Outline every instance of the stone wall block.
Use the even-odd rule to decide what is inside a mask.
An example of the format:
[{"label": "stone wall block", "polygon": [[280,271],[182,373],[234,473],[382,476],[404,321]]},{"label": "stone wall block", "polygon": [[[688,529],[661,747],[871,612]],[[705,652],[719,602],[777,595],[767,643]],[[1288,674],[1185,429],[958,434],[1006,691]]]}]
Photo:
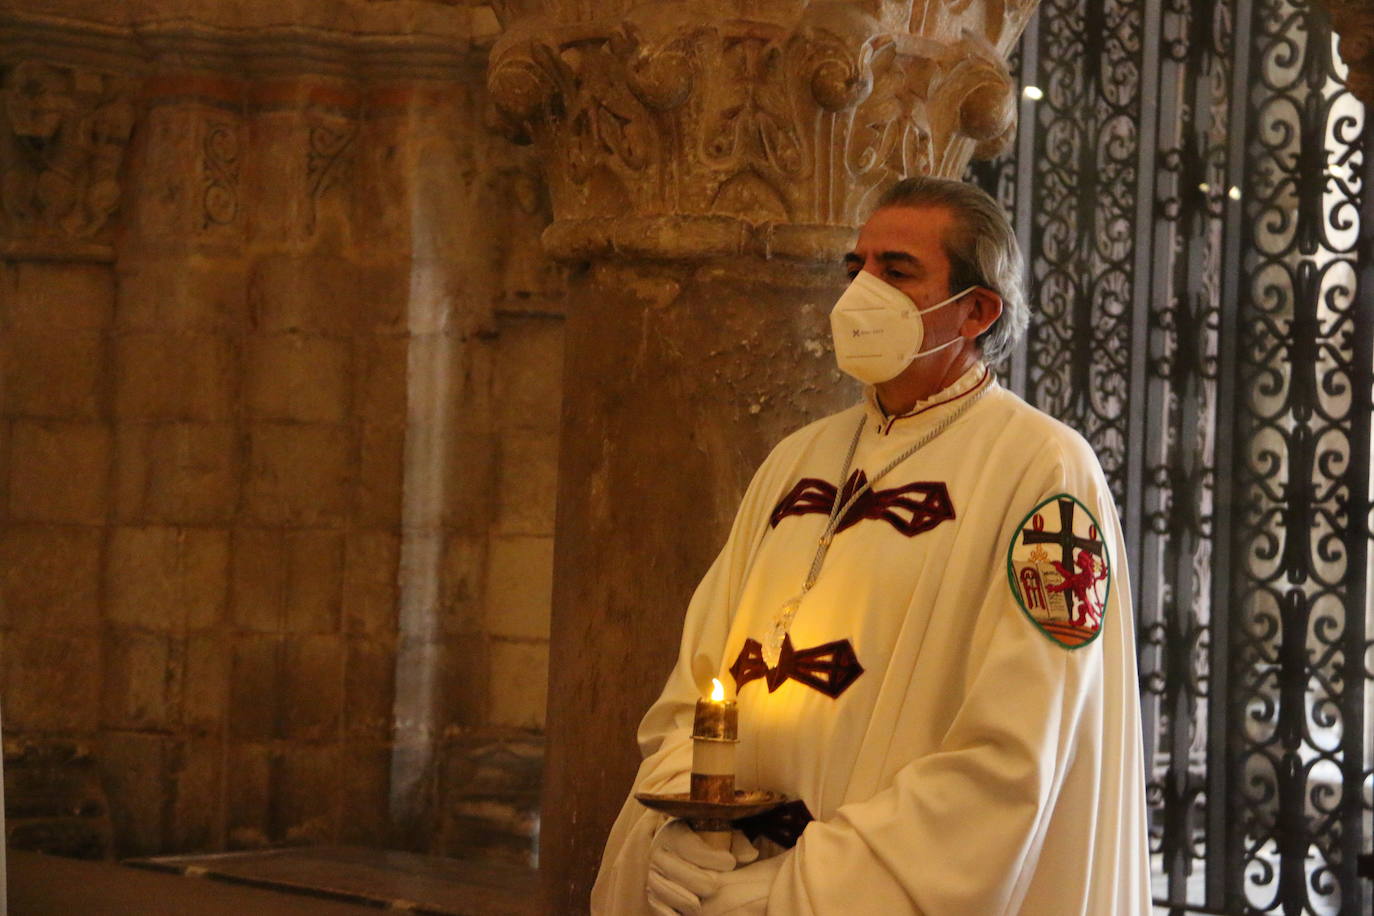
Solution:
[{"label": "stone wall block", "polygon": [[0,528],[0,601],[9,626],[26,630],[93,630],[100,625],[101,532],[94,527],[28,525]]},{"label": "stone wall block", "polygon": [[173,252],[138,252],[120,260],[118,267],[118,290],[114,322],[120,330],[165,333],[237,334],[247,328],[247,288],[244,259],[237,251],[181,251]]},{"label": "stone wall block", "polygon": [[290,533],[287,538],[289,573],[287,591],[285,622],[287,631],[294,633],[337,633],[340,628],[345,537],[341,531],[321,530],[303,530]]},{"label": "stone wall block", "polygon": [[16,423],[21,423],[26,421],[13,421],[0,414],[0,507],[4,507],[5,513],[0,513],[0,517],[6,517],[11,506],[10,494],[12,481],[12,462],[14,442],[13,430]]},{"label": "stone wall block", "polygon": [[156,855],[165,849],[167,817],[170,799],[168,772],[169,740],[162,736],[110,730],[103,736],[97,756],[104,778],[116,840],[116,854],[120,856]]},{"label": "stone wall block", "polygon": [[221,742],[213,738],[192,738],[178,744],[170,762],[170,772],[172,799],[167,847],[162,853],[199,853],[223,848],[224,794],[222,788],[225,752]]},{"label": "stone wall block", "polygon": [[[493,490],[494,459],[493,434],[488,417],[481,407],[466,400],[460,400],[471,409],[455,417],[441,448],[445,480],[442,507],[442,521],[445,526],[458,531],[476,533],[485,531],[489,526],[494,504],[499,497]],[[455,392],[456,397],[465,398],[463,394]]]},{"label": "stone wall block", "polygon": [[[356,304],[356,329],[358,333],[385,336],[405,335],[415,279],[412,275],[413,266],[411,261],[397,258],[357,264],[357,283],[350,300]],[[374,259],[379,252],[369,248],[366,253]]]},{"label": "stone wall block", "polygon": [[344,698],[344,677],[347,649],[344,638],[337,635],[288,636],[284,660],[282,708],[283,712],[282,735],[288,739],[315,741],[338,738]]},{"label": "stone wall block", "polygon": [[547,640],[549,635],[554,543],[552,537],[507,536],[494,538],[490,555],[486,607],[486,630],[494,636]]},{"label": "stone wall block", "polygon": [[186,627],[201,628],[215,624],[223,618],[227,592],[229,539],[224,531],[163,527],[118,527],[113,530],[108,557],[109,617],[114,622],[156,630],[178,631]]},{"label": "stone wall block", "polygon": [[342,603],[343,629],[346,633],[373,636],[395,634],[397,621],[398,581],[400,550],[400,538],[394,531],[383,529],[351,530],[347,536]]},{"label": "stone wall block", "polygon": [[513,642],[495,638],[491,645],[491,672],[489,686],[490,720],[493,725],[533,729],[540,729],[544,726],[548,687],[547,678],[549,651],[547,644],[538,642]]},{"label": "stone wall block", "polygon": [[497,491],[497,528],[504,535],[551,535],[553,531],[558,483],[557,476],[559,440],[556,431],[513,429],[505,431],[500,442],[500,484]]},{"label": "stone wall block", "polygon": [[494,405],[498,411],[497,424],[501,430],[520,428],[557,433],[561,416],[563,327],[562,319],[503,316],[500,321],[499,360],[495,377],[496,393]]},{"label": "stone wall block", "polygon": [[89,734],[97,725],[100,711],[101,653],[99,636],[92,634],[16,630],[7,634],[4,646],[6,655],[0,668],[0,681],[3,685],[5,728],[7,732],[33,731],[50,733]]},{"label": "stone wall block", "polygon": [[434,705],[438,717],[433,723],[436,738],[448,728],[471,728],[481,726],[489,720],[485,684],[489,675],[489,656],[486,636],[474,634],[447,637],[442,642],[429,642],[422,640],[403,640],[399,646],[397,659],[398,679],[397,690],[401,691],[400,673],[408,670],[427,670],[414,666],[427,665],[437,683]]},{"label": "stone wall block", "polygon": [[484,610],[487,599],[488,538],[480,535],[450,534],[445,539],[439,586],[440,603],[439,614],[443,632],[453,635],[481,633],[484,625]]},{"label": "stone wall block", "polygon": [[270,845],[269,828],[272,804],[272,777],[275,754],[268,745],[250,742],[236,742],[230,746],[227,755],[225,810],[228,849],[256,849]]},{"label": "stone wall block", "polygon": [[265,524],[310,526],[341,523],[347,516],[355,470],[353,436],[347,428],[320,424],[302,425],[263,422],[249,425],[249,465],[244,501],[248,517]]},{"label": "stone wall block", "polygon": [[107,612],[111,622],[157,630],[171,630],[180,619],[182,611],[177,576],[178,550],[176,529],[161,527],[119,527],[112,532],[108,558],[109,603]]},{"label": "stone wall block", "polygon": [[218,734],[222,732],[230,704],[230,677],[233,664],[233,637],[214,630],[189,634],[184,641],[184,670],[180,706],[180,723],[192,735]]},{"label": "stone wall block", "polygon": [[96,524],[104,520],[107,509],[111,436],[108,426],[97,422],[14,421],[10,428],[8,500],[11,519],[46,522],[70,522]]},{"label": "stone wall block", "polygon": [[344,716],[346,736],[350,739],[363,739],[383,741],[390,737],[394,695],[396,653],[394,641],[350,636],[347,641],[347,662],[345,674]]},{"label": "stone wall block", "polygon": [[128,523],[199,524],[226,524],[236,513],[239,489],[240,443],[235,425],[222,423],[174,422],[123,424],[116,429],[115,511],[119,520]]},{"label": "stone wall block", "polygon": [[174,648],[171,638],[163,634],[116,628],[108,633],[105,643],[104,681],[101,695],[104,725],[111,728],[137,730],[164,730],[171,724],[170,693],[180,675],[182,661],[179,657],[180,643]]},{"label": "stone wall block", "polygon": [[386,847],[389,824],[388,812],[390,799],[391,749],[383,744],[358,743],[345,746],[342,752],[340,773],[341,817],[339,842],[374,847]]},{"label": "stone wall block", "polygon": [[351,375],[351,346],[348,340],[296,334],[253,336],[247,343],[245,393],[247,414],[257,419],[328,423],[342,422],[349,414]]},{"label": "stone wall block", "polygon": [[[344,337],[360,331],[361,319],[379,296],[400,294],[404,302],[405,284],[388,288],[378,285],[378,272],[361,270],[353,261],[341,256],[318,253],[307,255],[277,253],[260,255],[253,263],[248,290],[253,331],[265,334],[303,333]],[[393,268],[386,273],[388,281],[398,272]]]},{"label": "stone wall block", "polygon": [[25,330],[6,333],[0,340],[0,363],[3,367],[3,378],[0,382],[0,405],[8,416],[67,419],[95,419],[102,413],[103,395],[107,381],[107,358],[104,335],[94,332],[38,332]]},{"label": "stone wall block", "polygon": [[130,332],[116,337],[116,416],[128,420],[178,420],[223,421],[233,418],[239,371],[237,355],[230,340],[215,335]]},{"label": "stone wall block", "polygon": [[261,742],[277,737],[280,731],[285,683],[283,675],[284,657],[282,639],[277,636],[246,634],[235,637],[232,649],[232,664],[230,680],[229,721],[231,739],[235,741]]},{"label": "stone wall block", "polygon": [[318,746],[298,745],[281,750],[273,772],[273,800],[269,834],[276,842],[294,845],[318,845],[328,842],[338,834],[339,795],[342,789],[339,778],[342,755],[339,746]]},{"label": "stone wall block", "polygon": [[360,464],[354,502],[354,516],[358,524],[369,526],[398,526],[403,522],[403,508],[402,499],[407,437],[404,428],[388,423],[382,425],[364,422],[360,428]]},{"label": "stone wall block", "polygon": [[263,633],[278,633],[283,629],[289,565],[285,532],[273,529],[242,528],[235,531],[232,538],[231,585],[231,617],[235,628]]},{"label": "stone wall block", "polygon": [[114,302],[114,280],[108,267],[102,264],[92,264],[40,261],[0,262],[0,317],[6,329],[48,333],[63,331],[98,331],[111,327]]},{"label": "stone wall block", "polygon": [[403,430],[406,421],[407,403],[407,372],[408,340],[404,337],[375,335],[367,335],[359,338],[358,351],[358,369],[355,382],[355,415],[365,424],[378,428]]},{"label": "stone wall block", "polygon": [[181,590],[185,616],[185,627],[192,631],[219,626],[226,617],[229,587],[230,549],[230,534],[222,529],[183,529],[181,536],[181,550],[180,569],[183,585]]}]

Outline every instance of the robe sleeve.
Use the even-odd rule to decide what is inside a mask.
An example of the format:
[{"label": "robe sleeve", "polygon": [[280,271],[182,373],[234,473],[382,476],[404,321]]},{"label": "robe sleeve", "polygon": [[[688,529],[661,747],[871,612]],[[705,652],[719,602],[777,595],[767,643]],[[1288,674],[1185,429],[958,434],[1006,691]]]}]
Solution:
[{"label": "robe sleeve", "polygon": [[690,734],[696,701],[702,694],[699,677],[710,678],[722,670],[725,641],[753,553],[767,528],[772,457],[755,473],[738,510],[726,543],[695,591],[685,616],[678,658],[661,694],[642,719],[637,737],[643,760],[630,793],[611,830],[591,898],[591,913],[619,916],[649,912],[645,899],[649,842],[666,818],[642,806],[633,797],[636,792],[668,793],[688,791],[690,784],[691,748]]},{"label": "robe sleeve", "polygon": [[[811,822],[770,886],[767,911],[770,916],[846,913],[919,913],[931,916],[1016,913],[1028,887],[1063,778],[1074,757],[1075,745],[1102,680],[1102,638],[1072,650],[1051,641],[1027,618],[1011,593],[1004,566],[989,571],[977,622],[963,684],[950,685],[951,702],[960,704],[936,751],[905,763],[887,787],[868,799],[840,806],[829,820]],[[1005,530],[990,533],[1004,562],[1011,532],[1030,509],[1057,493],[1072,492],[1103,522],[1113,568],[1122,558],[1114,507],[1091,450],[1072,442],[1060,446],[1058,460],[1026,482],[1006,510]],[[1129,599],[1114,586],[1108,597],[1104,627],[1128,625]]]}]

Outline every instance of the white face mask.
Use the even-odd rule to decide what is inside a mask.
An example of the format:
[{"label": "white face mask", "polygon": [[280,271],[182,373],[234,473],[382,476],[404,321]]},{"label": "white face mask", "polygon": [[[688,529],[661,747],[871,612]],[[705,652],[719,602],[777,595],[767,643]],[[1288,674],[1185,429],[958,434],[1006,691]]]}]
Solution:
[{"label": "white face mask", "polygon": [[895,378],[916,358],[931,354],[962,341],[964,337],[957,337],[944,344],[923,351],[924,325],[921,316],[956,301],[976,287],[971,286],[936,304],[920,310],[907,295],[868,272],[860,271],[836,302],[830,314],[832,334],[837,363],[841,370],[867,384],[877,384]]}]

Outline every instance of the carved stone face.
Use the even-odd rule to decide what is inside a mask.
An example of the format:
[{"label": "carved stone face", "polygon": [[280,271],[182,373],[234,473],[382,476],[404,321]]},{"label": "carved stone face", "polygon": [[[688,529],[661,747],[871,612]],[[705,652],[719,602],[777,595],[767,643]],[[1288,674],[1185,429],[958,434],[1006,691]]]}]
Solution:
[{"label": "carved stone face", "polygon": [[41,63],[25,62],[15,67],[5,80],[3,99],[7,117],[16,136],[33,140],[45,141],[51,139],[60,129],[64,116],[73,104],[66,79],[60,71]]}]

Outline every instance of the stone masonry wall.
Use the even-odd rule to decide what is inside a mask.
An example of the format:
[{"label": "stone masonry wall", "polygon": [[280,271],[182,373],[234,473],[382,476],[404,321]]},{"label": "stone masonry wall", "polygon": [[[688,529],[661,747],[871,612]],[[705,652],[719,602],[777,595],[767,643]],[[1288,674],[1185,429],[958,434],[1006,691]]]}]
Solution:
[{"label": "stone masonry wall", "polygon": [[[339,841],[528,859],[537,827],[561,353],[560,282],[536,247],[548,206],[517,151],[485,130],[481,55],[439,69],[356,72],[348,36],[322,33],[304,40],[325,64],[305,73],[299,46],[233,64],[143,47],[128,59],[133,124],[110,222],[78,239],[7,224],[0,261],[0,696],[9,747],[73,740],[93,752],[109,801],[116,855]],[[14,72],[27,46],[3,40],[11,23],[0,8],[0,76]],[[81,64],[60,62],[72,85],[82,85]]]}]

